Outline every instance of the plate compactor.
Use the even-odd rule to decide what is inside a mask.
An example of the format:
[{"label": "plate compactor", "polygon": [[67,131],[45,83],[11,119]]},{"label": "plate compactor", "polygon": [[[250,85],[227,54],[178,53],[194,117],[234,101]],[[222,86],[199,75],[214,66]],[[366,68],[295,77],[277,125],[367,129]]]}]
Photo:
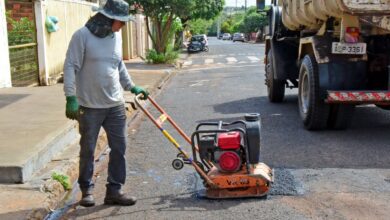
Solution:
[{"label": "plate compactor", "polygon": [[[194,133],[189,138],[162,108],[149,96],[148,99],[153,106],[162,114],[156,118],[145,108],[145,103],[140,100],[141,95],[137,95],[135,99],[136,104],[160,130],[163,134],[178,150],[177,158],[173,160],[172,165],[174,169],[179,170],[183,168],[185,164],[192,165],[201,178],[206,189],[205,194],[207,198],[214,199],[256,197],[266,197],[270,189],[273,182],[273,170],[265,164],[260,162],[260,131],[261,127],[259,114],[246,114],[244,120],[240,120],[228,123],[223,121],[207,122],[198,124]],[[178,142],[172,137],[168,131],[163,128],[163,123],[168,121],[192,148],[192,156],[186,152]]]}]

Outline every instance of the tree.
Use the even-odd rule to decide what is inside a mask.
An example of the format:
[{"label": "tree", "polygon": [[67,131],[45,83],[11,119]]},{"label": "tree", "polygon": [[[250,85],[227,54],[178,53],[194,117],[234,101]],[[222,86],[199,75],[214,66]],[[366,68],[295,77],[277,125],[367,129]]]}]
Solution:
[{"label": "tree", "polygon": [[263,29],[263,27],[267,25],[268,24],[268,20],[266,14],[262,13],[258,13],[256,7],[250,7],[246,13],[244,18],[242,21],[241,32],[249,33],[252,32],[256,32]]},{"label": "tree", "polygon": [[232,33],[233,29],[233,26],[231,20],[227,20],[223,22],[221,26],[221,31],[224,33]]},{"label": "tree", "polygon": [[[146,18],[147,31],[152,40],[154,47],[158,53],[165,53],[167,48],[174,21],[179,18],[184,26],[188,20],[202,18],[206,19],[215,17],[222,9],[224,4],[224,0],[126,0],[130,5],[134,6],[134,12],[141,9]],[[154,25],[155,30],[153,31],[149,25],[150,20]]]},{"label": "tree", "polygon": [[188,11],[179,17],[182,19],[182,23],[185,24],[189,20],[203,19],[208,20],[212,19],[219,15],[222,10],[225,3],[224,0],[193,0],[191,1],[195,1],[195,7],[192,8],[192,10]]},{"label": "tree", "polygon": [[263,29],[263,27],[267,25],[268,21],[266,14],[262,13],[258,13],[256,7],[250,7],[245,13],[243,9],[241,10],[237,10],[233,13],[229,12],[229,10],[225,10],[225,16],[223,16],[223,20],[221,28],[221,32],[230,32],[228,33],[238,32],[247,33],[256,32]]},{"label": "tree", "polygon": [[246,33],[256,32],[259,30],[261,22],[262,17],[260,14],[252,13],[254,14],[247,15],[244,19],[241,26],[240,27],[240,31]]},{"label": "tree", "polygon": [[190,30],[193,35],[200,34],[208,34],[208,30],[211,26],[212,24],[212,20],[198,19],[194,20],[190,20],[189,22],[189,26]]},{"label": "tree", "polygon": [[[147,29],[148,33],[152,40],[154,47],[158,53],[166,53],[166,47],[168,43],[172,25],[177,15],[181,13],[180,9],[187,9],[191,7],[191,3],[189,4],[184,0],[126,0],[130,5],[134,6],[134,12],[141,10],[146,17],[146,21]],[[150,20],[155,26],[155,31],[151,30],[149,24]]]}]

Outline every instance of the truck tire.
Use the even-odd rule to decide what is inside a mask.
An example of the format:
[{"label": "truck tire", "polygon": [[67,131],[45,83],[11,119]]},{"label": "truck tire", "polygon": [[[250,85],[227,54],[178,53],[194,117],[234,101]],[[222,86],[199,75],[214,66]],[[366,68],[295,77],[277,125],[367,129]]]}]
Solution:
[{"label": "truck tire", "polygon": [[355,109],[355,105],[349,105],[333,104],[329,106],[329,111],[328,128],[340,130],[345,129],[349,126],[350,123]]},{"label": "truck tire", "polygon": [[273,61],[272,53],[271,49],[268,53],[267,57],[266,68],[266,75],[265,73],[266,80],[267,90],[269,101],[273,103],[279,103],[283,101],[285,93],[285,80],[276,80],[275,77],[275,72],[273,66]]},{"label": "truck tire", "polygon": [[328,117],[329,113],[329,107],[320,96],[319,77],[319,73],[317,63],[313,55],[306,55],[303,60],[301,64],[299,76],[298,98],[298,102],[300,115],[303,121],[305,128],[309,130],[318,130],[325,129],[327,126]]}]

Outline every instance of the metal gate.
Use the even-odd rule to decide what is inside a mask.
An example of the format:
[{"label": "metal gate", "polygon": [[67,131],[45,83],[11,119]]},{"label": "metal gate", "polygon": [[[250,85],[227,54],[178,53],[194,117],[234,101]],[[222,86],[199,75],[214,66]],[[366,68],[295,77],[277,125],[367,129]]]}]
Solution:
[{"label": "metal gate", "polygon": [[30,86],[39,85],[39,73],[37,51],[36,29],[35,25],[34,4],[32,0],[8,0],[6,2],[8,35],[11,73],[12,86],[16,87],[21,86]]}]

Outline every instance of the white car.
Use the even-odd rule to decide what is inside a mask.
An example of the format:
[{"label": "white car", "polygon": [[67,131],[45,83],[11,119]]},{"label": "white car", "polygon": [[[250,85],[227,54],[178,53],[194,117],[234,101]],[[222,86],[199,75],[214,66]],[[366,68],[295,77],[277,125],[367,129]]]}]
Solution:
[{"label": "white car", "polygon": [[222,37],[223,40],[231,40],[232,39],[231,34],[227,33],[224,33]]}]

